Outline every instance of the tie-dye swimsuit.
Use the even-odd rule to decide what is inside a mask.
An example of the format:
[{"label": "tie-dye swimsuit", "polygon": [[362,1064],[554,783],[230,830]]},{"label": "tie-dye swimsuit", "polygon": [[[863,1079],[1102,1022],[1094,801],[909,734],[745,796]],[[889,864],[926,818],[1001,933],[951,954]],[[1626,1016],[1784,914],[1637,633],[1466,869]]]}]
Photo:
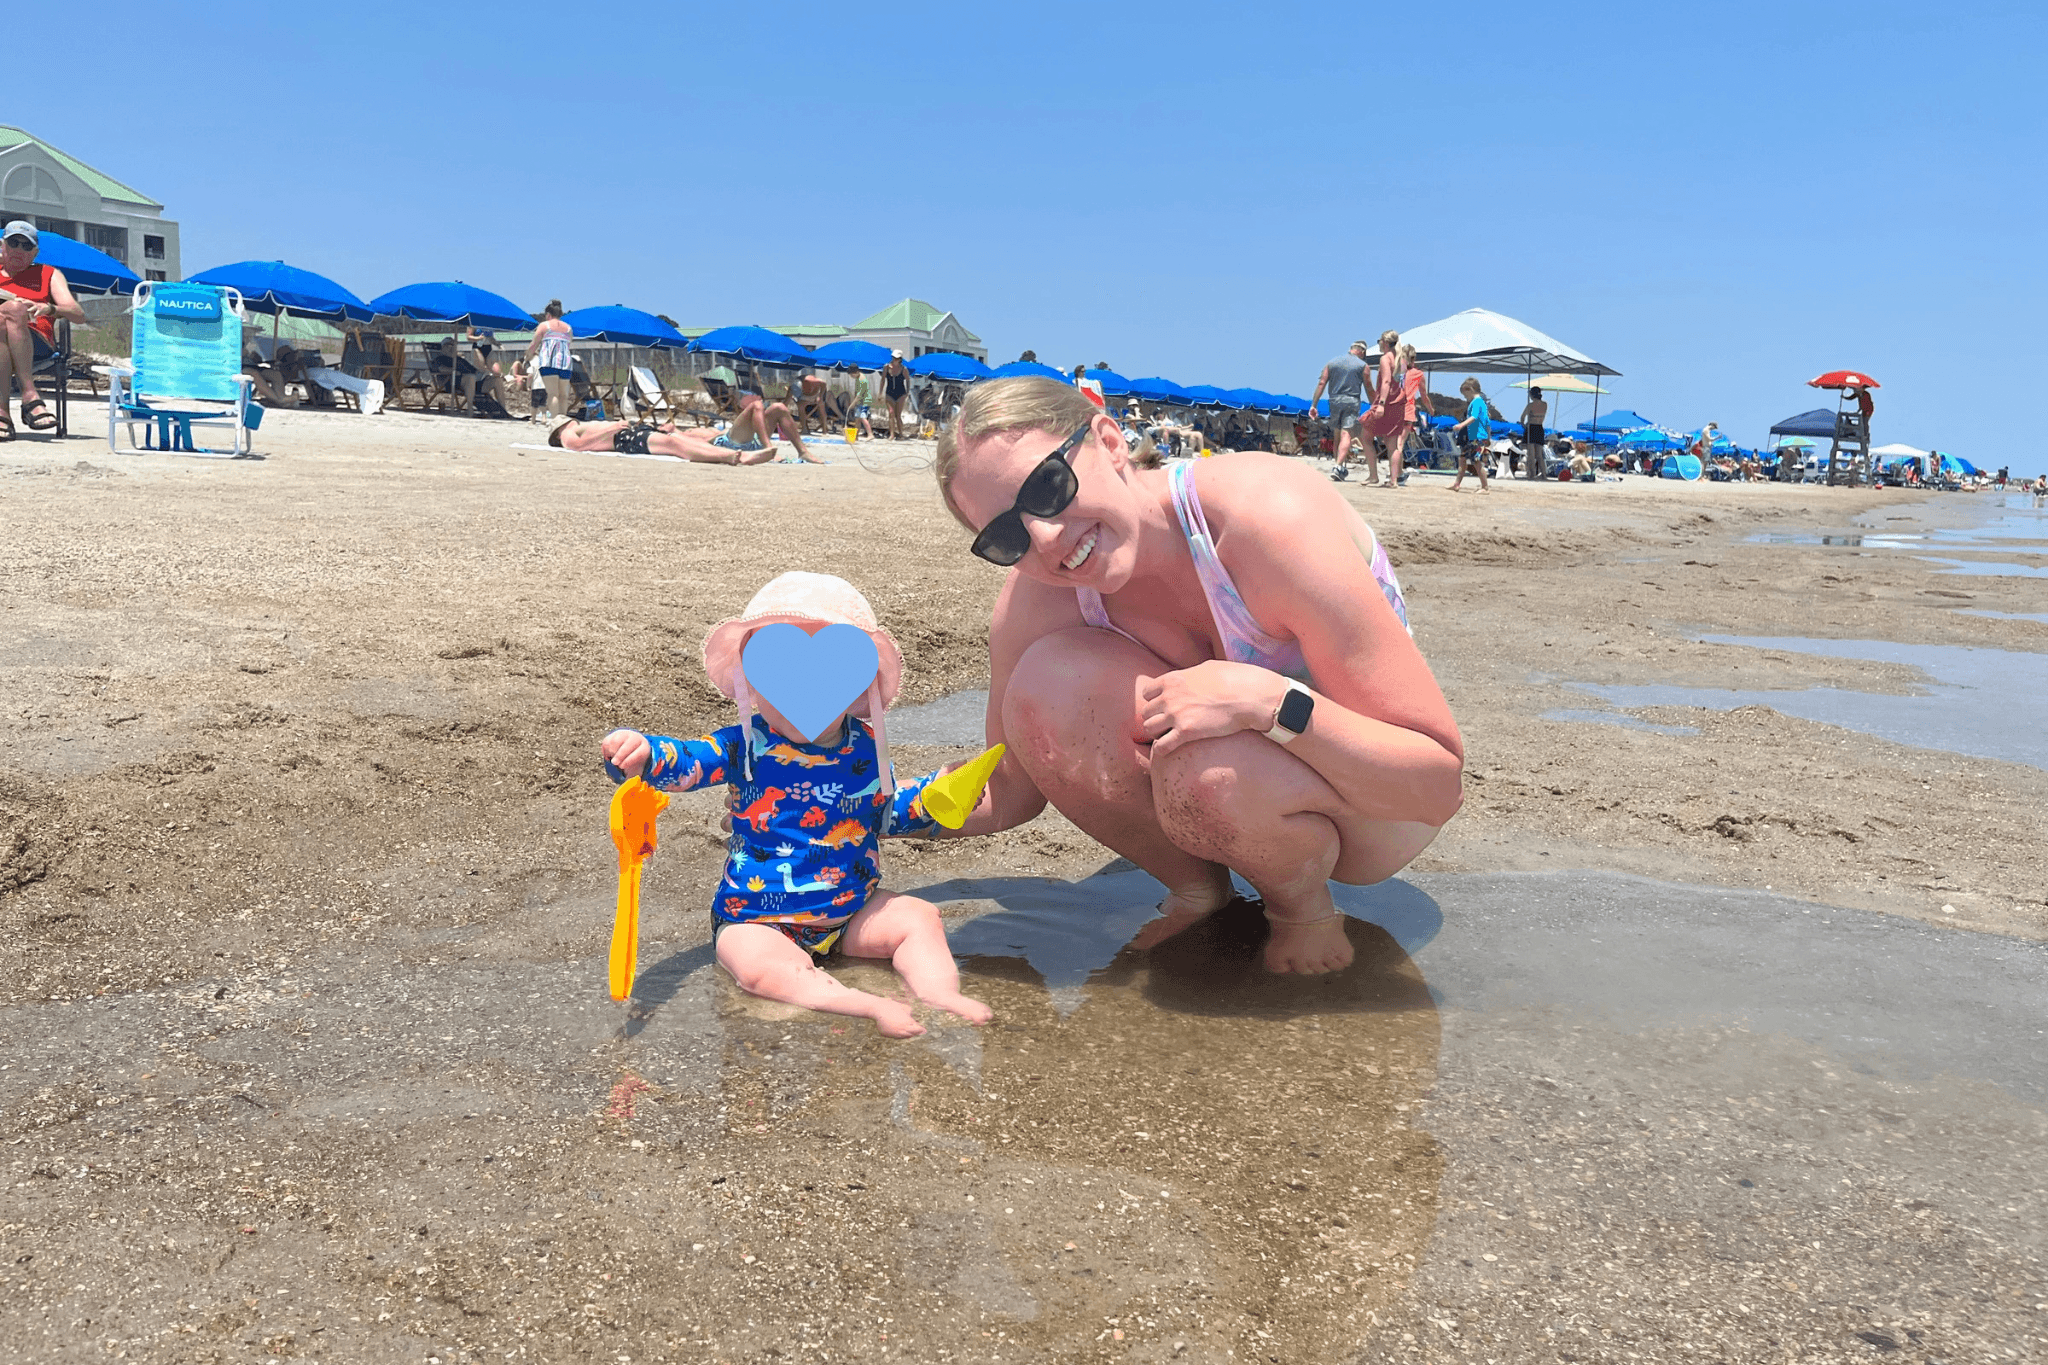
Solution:
[{"label": "tie-dye swimsuit", "polygon": [[[1249,610],[1215,549],[1194,485],[1192,461],[1170,465],[1169,482],[1177,516],[1187,537],[1196,571],[1228,659],[1253,664],[1312,685],[1298,640],[1275,638],[1262,629]],[[1383,595],[1405,628],[1410,628],[1399,582],[1376,535],[1353,513],[1354,541],[1361,530],[1367,540],[1358,544]],[[1114,623],[1099,592],[1091,588],[1076,588],[1080,609],[1088,625],[1111,630],[1141,644]]]},{"label": "tie-dye swimsuit", "polygon": [[752,717],[751,777],[741,762],[741,726],[733,725],[691,740],[648,734],[653,753],[643,777],[652,786],[674,793],[724,782],[732,821],[725,872],[715,894],[712,912],[715,929],[742,923],[767,923],[815,955],[826,955],[838,942],[847,920],[862,907],[880,880],[879,837],[927,837],[939,831],[919,799],[930,777],[897,787],[893,797],[882,790],[872,730],[859,718],[849,717],[838,740],[814,745],[776,735],[759,715]]}]

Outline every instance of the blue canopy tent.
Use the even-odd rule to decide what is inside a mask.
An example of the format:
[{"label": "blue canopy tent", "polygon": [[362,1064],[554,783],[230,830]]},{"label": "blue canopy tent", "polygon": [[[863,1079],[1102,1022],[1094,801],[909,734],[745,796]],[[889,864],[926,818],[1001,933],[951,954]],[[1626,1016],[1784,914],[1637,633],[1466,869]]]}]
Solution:
[{"label": "blue canopy tent", "polygon": [[1605,432],[1619,434],[1654,426],[1652,422],[1633,411],[1624,409],[1611,412],[1592,421],[1579,423],[1574,430],[1591,435]]},{"label": "blue canopy tent", "polygon": [[1828,409],[1815,409],[1787,418],[1768,429],[1770,435],[1800,436],[1812,438],[1832,438],[1836,431],[1836,411]]},{"label": "blue canopy tent", "polygon": [[1674,451],[1681,448],[1679,441],[1656,427],[1645,427],[1622,434],[1617,443],[1620,449],[1635,452],[1660,453]]},{"label": "blue canopy tent", "polygon": [[692,344],[678,330],[656,315],[620,305],[584,307],[564,314],[562,320],[570,325],[574,337],[636,347],[687,349]]},{"label": "blue canopy tent", "polygon": [[1215,406],[1235,409],[1243,406],[1232,397],[1230,392],[1212,385],[1187,386],[1183,391],[1183,401],[1200,405]]},{"label": "blue canopy tent", "polygon": [[920,376],[947,381],[972,383],[992,377],[995,372],[981,362],[963,354],[951,352],[932,352],[906,362],[906,368]]},{"label": "blue canopy tent", "polygon": [[1002,378],[1033,376],[1056,379],[1065,382],[1071,382],[1071,376],[1057,369],[1034,361],[1018,360],[996,367],[991,372],[991,377]]},{"label": "blue canopy tent", "polygon": [[1184,404],[1188,401],[1185,390],[1179,385],[1159,377],[1148,377],[1130,381],[1129,391],[1133,396],[1149,401]]},{"label": "blue canopy tent", "polygon": [[892,357],[890,349],[865,340],[850,338],[820,346],[813,354],[813,363],[843,369],[855,367],[878,370],[887,365]]},{"label": "blue canopy tent", "polygon": [[369,306],[347,289],[326,277],[276,261],[245,261],[213,268],[188,277],[185,282],[233,288],[240,292],[249,311],[277,314],[286,310],[296,316],[334,322],[347,321],[368,322],[374,315]]},{"label": "blue canopy tent", "polygon": [[811,365],[817,363],[815,355],[788,337],[759,326],[732,326],[713,330],[696,339],[691,349],[708,353],[737,355],[764,363],[790,365]]},{"label": "blue canopy tent", "polygon": [[75,291],[98,294],[129,293],[142,278],[116,258],[68,237],[46,230],[40,232],[36,262],[59,269]]},{"label": "blue canopy tent", "polygon": [[465,324],[475,327],[523,330],[534,326],[534,318],[502,295],[457,281],[408,284],[371,300],[368,306],[379,317],[394,317],[430,323]]}]

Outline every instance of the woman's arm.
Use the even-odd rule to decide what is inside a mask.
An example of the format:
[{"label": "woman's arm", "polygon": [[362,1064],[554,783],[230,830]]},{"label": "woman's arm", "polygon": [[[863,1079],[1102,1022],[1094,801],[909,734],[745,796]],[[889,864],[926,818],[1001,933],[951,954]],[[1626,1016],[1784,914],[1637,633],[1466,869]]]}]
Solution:
[{"label": "woman's arm", "polygon": [[[986,746],[1007,742],[1002,717],[1009,684],[1018,662],[1031,645],[1052,632],[1083,624],[1072,594],[1038,584],[1013,571],[1009,574],[992,613],[990,629],[990,691],[984,726]],[[994,833],[1026,823],[1041,813],[1048,802],[1025,771],[1013,747],[998,765],[979,804],[959,831],[942,831],[935,837],[956,838]]]},{"label": "woman's arm", "polygon": [[[1353,539],[1362,526],[1334,489],[1279,460],[1262,460],[1205,477],[1201,491],[1220,555],[1255,619],[1276,635],[1296,637],[1317,685],[1310,727],[1287,748],[1323,776],[1353,808],[1372,818],[1443,824],[1461,804],[1462,741],[1442,692],[1371,573],[1367,550]],[[1164,678],[1166,711],[1195,718],[1188,739],[1271,727],[1288,680],[1254,665],[1212,661]],[[1164,747],[1155,736],[1153,757]]]}]

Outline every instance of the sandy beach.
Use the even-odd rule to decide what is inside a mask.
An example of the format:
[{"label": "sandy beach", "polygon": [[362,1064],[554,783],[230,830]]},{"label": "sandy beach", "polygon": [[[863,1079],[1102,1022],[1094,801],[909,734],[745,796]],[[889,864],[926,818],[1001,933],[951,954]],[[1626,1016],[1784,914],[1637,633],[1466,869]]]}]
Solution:
[{"label": "sandy beach", "polygon": [[[829,466],[734,469],[538,450],[525,423],[269,412],[252,462],[116,454],[86,439],[0,448],[0,931],[6,933],[1,1320],[36,1360],[856,1360],[1847,1359],[1913,1327],[1915,1359],[1996,1359],[2039,1337],[2041,1196],[2011,1162],[2048,1129],[2022,1090],[1927,1082],[1918,1099],[1788,1044],[1750,1083],[1612,1111],[1616,1146],[1580,1145],[1607,1183],[1572,1180],[1569,1197],[1647,1211],[1625,1263],[1558,1220],[1495,1252],[1459,1221],[1514,1182],[1474,1176],[1535,1138],[1504,1094],[1545,1081],[1535,1018],[1495,1058],[1511,1076],[1452,1075],[1434,980],[1392,922],[1350,924],[1360,963],[1331,981],[1273,981],[1241,951],[1258,926],[1223,922],[1151,955],[1117,950],[1144,913],[1146,881],[1055,813],[985,841],[888,847],[891,886],[941,886],[956,936],[992,913],[1103,942],[1071,982],[990,931],[959,950],[998,1022],[889,1045],[861,1024],[750,1003],[709,965],[708,887],[720,860],[716,792],[676,800],[648,883],[640,993],[630,1012],[604,997],[614,867],[595,741],[619,723],[683,732],[731,721],[697,660],[704,631],[782,569],[834,571],[863,588],[905,651],[905,708],[986,686],[986,623],[1002,572],[975,560],[933,490],[927,442],[819,446]],[[1884,642],[1962,664],[2048,645],[2045,535],[2004,550],[1927,548],[1996,514],[1992,499],[1757,484],[1497,482],[1486,496],[1425,474],[1400,491],[1343,487],[1386,544],[1469,751],[1465,809],[1407,875],[1454,921],[1458,886],[1681,886],[1956,947],[2048,940],[2037,697],[1934,693],[1975,738],[1935,748],[1762,704],[1647,704],[1630,688],[1893,698],[1929,698],[1918,656],[1803,651],[1793,640]],[[1624,1138],[1678,1124],[1727,1150],[1790,1148],[1750,1126],[1766,1104],[1796,1110],[1820,1073],[1869,1092],[1836,1105],[1954,1117],[1955,1154],[2009,1196],[1977,1208],[1872,1195],[1851,1229],[1808,1214],[1727,1215],[1772,1294],[1756,1295],[1707,1233],[1645,1201],[1690,1154],[1629,1156]],[[1721,1022],[1627,1055],[1644,1076],[1778,1044]],[[1491,1275],[1496,1255],[1528,1261],[1530,1284],[1465,1320],[1444,1275]],[[1898,1154],[1799,1136],[1858,1187]],[[919,772],[979,747],[939,726],[896,758]],[[1541,1331],[1578,1315],[1579,1355]],[[1818,1289],[1853,1259],[1864,1289]]]}]

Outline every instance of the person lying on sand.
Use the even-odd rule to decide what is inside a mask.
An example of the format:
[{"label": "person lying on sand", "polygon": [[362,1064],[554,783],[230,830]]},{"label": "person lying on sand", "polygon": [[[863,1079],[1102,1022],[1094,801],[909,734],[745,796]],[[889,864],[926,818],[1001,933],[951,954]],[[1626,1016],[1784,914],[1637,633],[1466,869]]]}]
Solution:
[{"label": "person lying on sand", "polygon": [[[883,715],[901,685],[902,655],[862,594],[840,578],[790,571],[761,588],[740,615],[712,628],[702,652],[712,684],[740,705],[742,723],[690,741],[617,729],[600,742],[608,772],[620,781],[637,776],[666,792],[725,784],[731,821],[726,868],[712,898],[715,958],[748,993],[816,1010],[871,1019],[887,1037],[911,1037],[925,1032],[905,1003],[847,987],[816,965],[836,950],[849,956],[889,959],[919,1000],[978,1024],[992,1017],[988,1005],[960,994],[958,972],[935,905],[880,886],[879,837],[933,837],[942,829],[921,804],[924,791],[938,772],[898,789],[889,757]],[[813,636],[825,628],[851,627],[872,639],[875,671],[842,680],[860,691],[808,737],[761,692],[776,689],[774,676],[748,679],[742,656],[755,632],[794,626]]]},{"label": "person lying on sand", "polygon": [[623,421],[584,422],[565,417],[555,419],[549,430],[548,444],[566,450],[666,456],[696,462],[732,465],[755,465],[772,461],[777,453],[773,444],[733,445],[723,436],[708,438],[700,434],[678,432],[673,424],[634,423]]}]

